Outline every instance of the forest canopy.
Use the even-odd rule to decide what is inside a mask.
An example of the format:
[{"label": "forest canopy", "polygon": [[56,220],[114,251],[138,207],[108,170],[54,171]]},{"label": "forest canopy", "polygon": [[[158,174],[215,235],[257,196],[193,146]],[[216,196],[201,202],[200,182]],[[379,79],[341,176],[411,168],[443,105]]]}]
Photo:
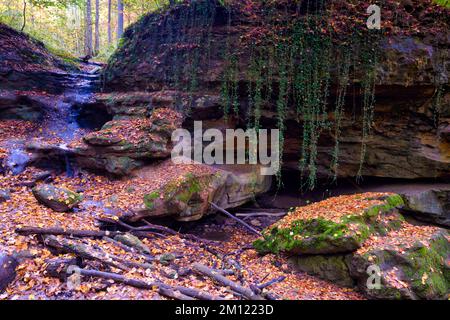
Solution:
[{"label": "forest canopy", "polygon": [[[49,49],[59,55],[71,55],[80,56],[86,54],[86,26],[90,25],[92,35],[91,44],[93,52],[101,58],[106,59],[112,52],[117,44],[118,38],[117,34],[144,14],[164,7],[169,4],[168,0],[67,0],[0,0],[0,21],[16,29],[21,30],[44,42]],[[119,30],[119,20],[122,15],[123,25]],[[119,9],[123,5],[123,16]],[[96,39],[98,35],[98,46],[96,49]],[[91,17],[86,16],[89,10]]]}]

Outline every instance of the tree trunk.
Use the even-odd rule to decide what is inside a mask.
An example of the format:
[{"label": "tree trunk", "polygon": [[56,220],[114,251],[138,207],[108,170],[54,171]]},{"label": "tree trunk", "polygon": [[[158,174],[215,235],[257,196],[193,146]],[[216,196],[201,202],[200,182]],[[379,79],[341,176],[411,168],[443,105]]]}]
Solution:
[{"label": "tree trunk", "polygon": [[95,43],[94,52],[96,56],[99,52],[100,48],[100,37],[99,24],[100,14],[99,10],[100,10],[99,0],[95,0],[95,5],[96,9],[95,16]]},{"label": "tree trunk", "polygon": [[118,0],[117,5],[118,20],[117,27],[117,40],[119,41],[121,38],[123,34],[124,26],[124,5],[122,0]]},{"label": "tree trunk", "polygon": [[108,45],[111,45],[112,41],[112,31],[111,22],[112,4],[112,0],[108,0],[108,19],[107,23],[108,35]]},{"label": "tree trunk", "polygon": [[21,30],[23,32],[24,29],[26,25],[26,9],[27,5],[26,0],[24,0],[23,3],[23,22]]},{"label": "tree trunk", "polygon": [[91,57],[92,57],[93,53],[92,40],[92,16],[91,18],[92,13],[91,0],[86,0],[85,17],[85,55]]}]

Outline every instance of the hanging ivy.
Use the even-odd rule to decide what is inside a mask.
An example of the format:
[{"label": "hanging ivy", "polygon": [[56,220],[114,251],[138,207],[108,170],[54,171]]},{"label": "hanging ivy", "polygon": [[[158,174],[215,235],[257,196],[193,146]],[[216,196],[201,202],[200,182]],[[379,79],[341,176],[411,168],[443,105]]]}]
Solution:
[{"label": "hanging ivy", "polygon": [[361,146],[359,167],[357,175],[358,180],[362,177],[362,172],[365,161],[367,146],[367,141],[370,135],[373,121],[375,98],[375,86],[377,74],[378,54],[378,39],[374,37],[366,37],[361,42],[362,46],[360,50],[361,64],[361,69],[364,73],[361,84],[362,98],[362,108],[363,116]]},{"label": "hanging ivy", "polygon": [[338,173],[339,145],[339,141],[341,133],[341,126],[344,113],[344,109],[345,99],[349,82],[349,74],[351,63],[351,59],[352,51],[350,47],[344,45],[339,49],[341,60],[338,66],[338,84],[337,88],[335,105],[334,116],[334,130],[335,144],[332,156],[331,169],[333,173],[333,180],[336,181]]}]

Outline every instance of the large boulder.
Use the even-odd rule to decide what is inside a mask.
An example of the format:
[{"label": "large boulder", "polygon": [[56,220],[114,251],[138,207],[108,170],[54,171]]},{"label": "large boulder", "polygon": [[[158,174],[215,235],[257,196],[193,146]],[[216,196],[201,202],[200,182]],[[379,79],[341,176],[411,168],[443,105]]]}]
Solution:
[{"label": "large boulder", "polygon": [[[348,262],[349,271],[352,278],[356,280],[360,289],[370,298],[383,299],[448,299],[450,291],[450,267],[449,263],[450,253],[449,231],[432,227],[420,226],[415,226],[405,223],[399,231],[394,231],[383,237],[373,237],[361,248],[352,255]],[[380,286],[370,286],[374,284],[369,277],[374,274],[370,272],[370,266],[378,268],[375,273],[379,275]]]},{"label": "large boulder", "polygon": [[346,255],[340,254],[335,255],[296,255],[289,258],[289,262],[293,268],[332,282],[345,287],[355,287],[355,280],[350,275],[347,263]]},{"label": "large boulder", "polygon": [[[405,220],[397,208],[403,199],[398,195],[371,194],[336,197],[298,209],[264,232],[264,237],[253,244],[259,252],[285,252],[289,254],[289,261],[293,268],[347,287],[357,287],[370,298],[381,299],[447,299],[450,287],[450,236],[447,230],[436,227],[413,224]],[[316,227],[308,230],[306,222],[315,220],[318,216],[322,216],[322,223],[329,227],[319,231]],[[360,226],[350,227],[357,217],[357,223],[363,222],[368,229],[363,238],[357,233],[358,238],[351,240]],[[335,226],[338,220],[344,228],[340,229]],[[349,217],[353,217],[349,222],[345,222]],[[378,200],[382,203],[373,203]],[[297,227],[303,225],[303,229]]]},{"label": "large boulder", "polygon": [[[366,240],[380,229],[385,230],[399,224],[401,220],[396,212],[397,208],[403,205],[402,197],[395,195],[384,195],[367,193],[359,195],[331,198],[324,201],[300,208],[299,208],[263,232],[263,238],[255,241],[254,246],[260,253],[271,252],[277,253],[281,251],[293,254],[331,254],[351,252],[361,247]],[[393,216],[387,224],[380,219],[385,216]],[[352,202],[355,206],[351,206]]]},{"label": "large boulder", "polygon": [[447,299],[450,291],[450,267],[449,262],[450,252],[449,233],[445,230],[431,227],[415,226],[404,222],[399,230],[394,230],[384,235],[374,234],[367,241],[364,246],[352,253],[335,255],[303,255],[290,257],[290,263],[294,268],[346,287],[358,287],[368,297],[374,299]]},{"label": "large boulder", "polygon": [[37,121],[41,119],[43,115],[43,111],[46,105],[36,97],[30,96],[23,94],[18,94],[11,92],[0,92],[0,119],[14,119],[30,121]]},{"label": "large boulder", "polygon": [[179,221],[193,221],[201,219],[205,215],[215,212],[210,203],[214,203],[224,209],[237,207],[253,199],[259,194],[266,192],[270,189],[271,183],[271,177],[260,175],[260,166],[249,166],[244,169],[239,167],[239,171],[233,171],[233,167],[219,168],[214,168],[204,165],[196,165],[196,170],[177,177],[164,183],[161,187],[143,196],[141,204],[124,216],[125,219],[134,222],[143,218],[157,218],[170,216]]},{"label": "large boulder", "polygon": [[402,195],[405,203],[403,210],[414,215],[418,219],[450,227],[450,188],[441,188],[439,189],[435,189],[415,192]]},{"label": "large boulder", "polygon": [[81,195],[68,189],[54,186],[49,184],[44,184],[37,186],[32,189],[33,194],[38,201],[48,207],[58,212],[67,212],[80,203],[82,199]]}]

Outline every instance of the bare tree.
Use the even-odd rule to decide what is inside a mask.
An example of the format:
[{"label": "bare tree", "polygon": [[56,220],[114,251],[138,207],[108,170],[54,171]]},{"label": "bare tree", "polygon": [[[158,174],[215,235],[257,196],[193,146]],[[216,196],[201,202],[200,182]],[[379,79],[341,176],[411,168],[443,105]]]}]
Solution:
[{"label": "bare tree", "polygon": [[112,5],[112,1],[110,0],[108,0],[108,12],[107,25],[108,41],[108,45],[111,45],[112,41],[112,30],[111,23]]},{"label": "bare tree", "polygon": [[85,17],[85,55],[88,56],[92,57],[93,53],[92,42],[92,13],[91,0],[86,0]]},{"label": "bare tree", "polygon": [[100,9],[99,0],[95,0],[95,5],[96,9],[95,16],[95,39],[94,52],[96,56],[99,52],[100,48],[100,40],[99,21],[100,17],[99,19],[100,14],[99,11]]},{"label": "bare tree", "polygon": [[26,25],[26,12],[27,4],[26,0],[24,0],[23,3],[23,22],[21,30],[23,32],[24,29]]},{"label": "bare tree", "polygon": [[117,23],[117,40],[119,41],[123,34],[124,26],[124,5],[122,0],[118,0],[117,5],[118,20]]}]

